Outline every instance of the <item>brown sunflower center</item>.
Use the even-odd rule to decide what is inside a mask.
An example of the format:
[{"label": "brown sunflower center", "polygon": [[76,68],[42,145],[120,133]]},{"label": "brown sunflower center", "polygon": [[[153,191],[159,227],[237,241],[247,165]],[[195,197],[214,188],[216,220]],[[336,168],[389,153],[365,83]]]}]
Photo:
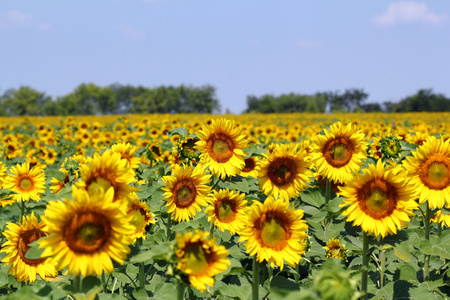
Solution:
[{"label": "brown sunflower center", "polygon": [[253,171],[255,169],[256,165],[255,159],[253,157],[249,157],[244,160],[245,164],[244,169],[243,168],[242,172],[247,173]]},{"label": "brown sunflower center", "polygon": [[27,191],[31,189],[32,189],[33,185],[33,181],[28,177],[22,177],[19,182],[19,186],[22,191]]},{"label": "brown sunflower center", "polygon": [[376,179],[369,182],[362,186],[358,192],[358,197],[359,203],[361,210],[374,219],[382,219],[386,217],[391,215],[395,209],[397,205],[397,193],[395,188],[387,182],[379,179]]},{"label": "brown sunflower center", "polygon": [[285,247],[291,235],[290,229],[287,220],[283,217],[272,215],[270,213],[266,213],[261,216],[261,221],[259,226],[260,234],[261,241],[264,246],[272,248],[276,250],[280,250]]},{"label": "brown sunflower center", "polygon": [[441,190],[447,188],[450,184],[450,161],[447,157],[443,156],[432,156],[425,162],[421,168],[421,172],[420,177],[423,183],[431,189],[437,190]]},{"label": "brown sunflower center", "polygon": [[328,163],[335,168],[339,168],[345,166],[351,160],[353,151],[353,147],[351,141],[344,137],[336,137],[336,138],[328,142],[323,149],[323,154]]},{"label": "brown sunflower center", "polygon": [[216,216],[221,222],[226,223],[232,222],[236,217],[236,203],[233,201],[227,198],[226,198],[216,202],[215,207],[215,214]]},{"label": "brown sunflower center", "polygon": [[37,228],[33,228],[33,229],[28,230],[20,234],[17,247],[18,249],[18,254],[23,262],[28,265],[31,266],[36,266],[42,263],[46,260],[46,258],[34,259],[30,259],[25,257],[26,254],[30,248],[29,244],[47,235],[47,234]]},{"label": "brown sunflower center", "polygon": [[282,186],[287,184],[293,181],[296,175],[296,169],[295,162],[292,158],[286,157],[280,157],[282,158],[277,158],[269,164],[268,169],[268,176],[273,184],[277,186]]},{"label": "brown sunflower center", "polygon": [[207,141],[207,147],[210,157],[214,160],[219,163],[224,163],[228,162],[233,155],[234,145],[233,140],[227,135],[223,133],[213,133]]},{"label": "brown sunflower center", "polygon": [[185,250],[186,267],[190,270],[192,275],[198,275],[202,274],[206,271],[209,266],[210,256],[205,250],[202,246],[204,244],[200,243],[194,243],[188,244]]},{"label": "brown sunflower center", "polygon": [[176,183],[176,184],[173,190],[174,197],[174,201],[177,207],[181,207],[182,208],[190,206],[195,200],[196,198],[196,193],[197,195],[195,184],[191,181],[187,179],[183,179]]},{"label": "brown sunflower center", "polygon": [[65,238],[68,246],[72,251],[80,253],[89,253],[94,252],[101,248],[106,243],[110,236],[111,228],[109,221],[103,214],[96,212],[81,212],[83,213],[76,214],[67,224],[64,231]]}]

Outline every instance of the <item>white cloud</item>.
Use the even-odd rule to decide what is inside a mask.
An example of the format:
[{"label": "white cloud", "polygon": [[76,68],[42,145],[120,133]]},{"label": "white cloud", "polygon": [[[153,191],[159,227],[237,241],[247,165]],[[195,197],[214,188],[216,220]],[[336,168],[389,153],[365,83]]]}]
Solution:
[{"label": "white cloud", "polygon": [[423,23],[436,25],[440,25],[448,21],[449,18],[447,13],[438,14],[429,10],[426,3],[422,3],[409,1],[399,1],[401,2],[392,3],[388,6],[387,10],[380,14],[375,15],[372,19],[373,24],[382,27],[392,26],[396,24],[403,23]]},{"label": "white cloud", "polygon": [[296,40],[296,45],[301,48],[318,48],[322,46],[322,43],[318,42],[318,41],[302,39],[303,38]]},{"label": "white cloud", "polygon": [[0,27],[8,29],[21,28],[28,28],[40,30],[46,30],[51,28],[51,24],[47,22],[42,22],[35,19],[31,13],[26,13],[15,10],[12,10],[5,13],[0,13]]},{"label": "white cloud", "polygon": [[130,39],[137,40],[141,40],[146,38],[147,36],[145,32],[146,31],[139,30],[130,25],[126,24],[120,24],[114,27],[122,36],[123,36]]}]

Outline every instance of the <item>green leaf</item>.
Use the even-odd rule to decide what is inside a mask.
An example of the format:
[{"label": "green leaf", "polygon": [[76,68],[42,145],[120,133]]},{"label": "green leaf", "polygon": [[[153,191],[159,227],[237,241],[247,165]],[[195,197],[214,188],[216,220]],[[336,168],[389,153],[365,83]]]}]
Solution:
[{"label": "green leaf", "polygon": [[316,188],[314,189],[308,189],[300,193],[302,201],[311,205],[315,207],[320,208],[325,202],[325,198],[321,195],[320,190],[321,189]]},{"label": "green leaf", "polygon": [[412,266],[408,264],[403,264],[397,269],[394,275],[394,279],[395,281],[400,280],[402,280],[410,282],[416,282],[417,280],[417,273],[413,266]]},{"label": "green leaf", "polygon": [[421,241],[419,246],[419,250],[424,254],[429,255],[441,257],[439,258],[443,260],[450,259],[450,231],[446,231],[439,237],[431,236],[429,241],[425,240]]},{"label": "green leaf", "polygon": [[189,133],[187,129],[182,127],[178,128],[176,128],[168,131],[167,134],[170,137],[174,135],[181,135],[179,136],[184,137],[188,136]]},{"label": "green leaf", "polygon": [[29,244],[30,248],[29,249],[25,254],[25,258],[30,259],[38,259],[42,258],[41,256],[45,249],[44,248],[38,249],[39,245],[38,244],[38,240],[35,241]]},{"label": "green leaf", "polygon": [[394,247],[394,252],[396,256],[404,261],[409,263],[411,260],[411,251],[410,247],[408,243],[400,243]]},{"label": "green leaf", "polygon": [[154,259],[162,259],[170,255],[171,251],[171,243],[167,242],[163,243],[161,243],[157,245],[152,246],[152,248],[146,251],[141,251],[136,255],[130,258],[130,262],[135,263],[147,262]]},{"label": "green leaf", "polygon": [[60,171],[48,171],[46,172],[45,173],[47,178],[49,178],[53,177],[57,179],[61,182],[65,182],[64,181],[66,177],[66,174],[64,172]]}]

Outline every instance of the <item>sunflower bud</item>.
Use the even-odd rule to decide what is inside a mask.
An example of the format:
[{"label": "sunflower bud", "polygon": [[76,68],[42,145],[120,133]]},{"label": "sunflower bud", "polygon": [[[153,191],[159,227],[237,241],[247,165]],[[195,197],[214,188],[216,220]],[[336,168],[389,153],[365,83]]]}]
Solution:
[{"label": "sunflower bud", "polygon": [[383,155],[384,157],[391,158],[395,158],[399,157],[402,151],[402,147],[400,143],[400,139],[394,135],[390,135],[383,138],[380,142],[380,151]]}]

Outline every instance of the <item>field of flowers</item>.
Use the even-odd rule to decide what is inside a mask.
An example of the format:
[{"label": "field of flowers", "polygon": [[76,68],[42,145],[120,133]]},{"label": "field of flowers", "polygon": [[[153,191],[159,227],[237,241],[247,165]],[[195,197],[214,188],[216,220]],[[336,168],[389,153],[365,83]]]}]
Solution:
[{"label": "field of flowers", "polygon": [[0,257],[0,298],[5,299],[340,299],[449,299],[450,214],[450,113],[416,113],[412,114],[363,114],[193,115],[154,115],[0,118],[0,227],[2,231]]}]

